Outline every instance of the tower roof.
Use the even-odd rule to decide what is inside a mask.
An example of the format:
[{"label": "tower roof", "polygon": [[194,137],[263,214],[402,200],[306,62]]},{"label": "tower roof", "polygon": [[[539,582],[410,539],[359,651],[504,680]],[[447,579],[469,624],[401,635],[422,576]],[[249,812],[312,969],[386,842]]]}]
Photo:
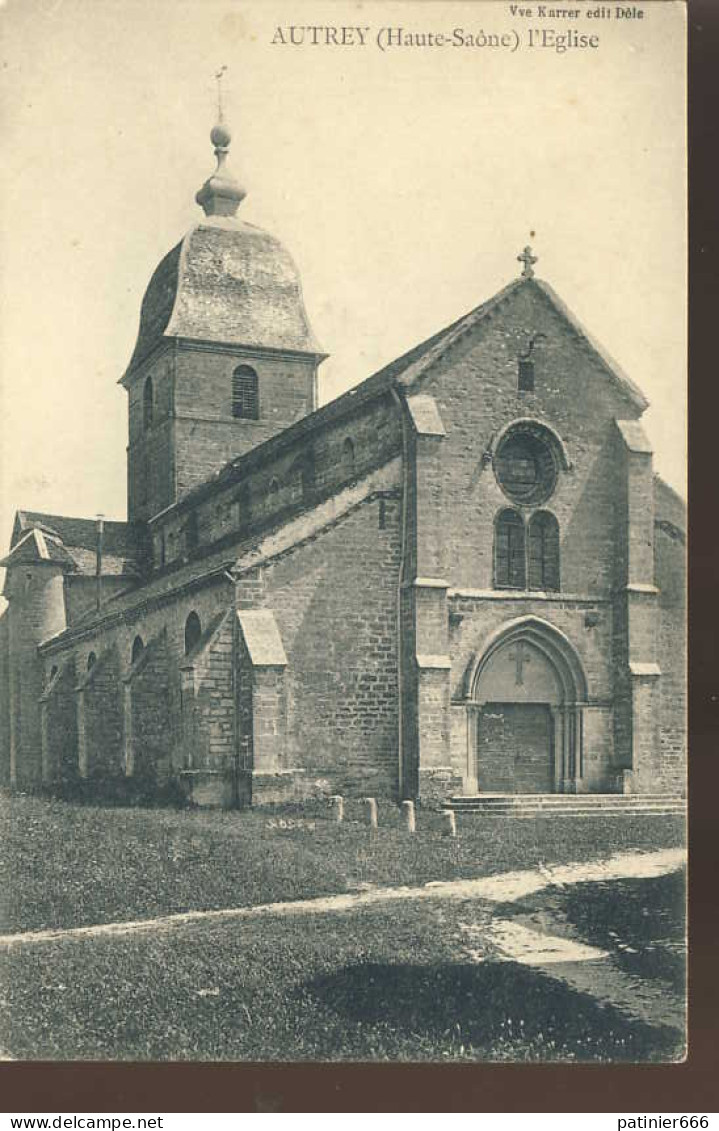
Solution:
[{"label": "tower roof", "polygon": [[163,340],[182,338],[225,344],[326,356],[314,336],[305,311],[298,271],[289,253],[275,237],[257,227],[236,218],[236,212],[246,193],[226,166],[231,134],[223,122],[210,132],[218,166],[195,196],[206,217],[190,229],[181,242],[166,255],[154,272],[144,296],[135,348],[123,382]]}]

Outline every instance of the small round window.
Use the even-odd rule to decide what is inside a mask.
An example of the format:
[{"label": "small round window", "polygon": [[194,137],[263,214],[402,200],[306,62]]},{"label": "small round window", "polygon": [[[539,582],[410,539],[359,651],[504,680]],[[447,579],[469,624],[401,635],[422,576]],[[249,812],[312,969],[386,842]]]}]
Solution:
[{"label": "small round window", "polygon": [[545,502],[553,492],[556,486],[558,465],[549,435],[539,426],[522,425],[508,432],[501,442],[495,458],[495,473],[500,486],[507,497],[517,504],[536,505]]}]

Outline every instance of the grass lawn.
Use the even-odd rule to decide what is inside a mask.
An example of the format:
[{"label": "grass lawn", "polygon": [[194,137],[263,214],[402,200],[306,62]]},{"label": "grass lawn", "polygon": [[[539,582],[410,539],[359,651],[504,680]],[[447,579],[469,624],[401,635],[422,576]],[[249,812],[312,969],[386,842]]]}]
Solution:
[{"label": "grass lawn", "polygon": [[252,905],[358,890],[364,885],[418,885],[430,881],[473,877],[543,864],[577,862],[626,850],[649,850],[683,844],[684,819],[671,816],[590,816],[509,820],[471,816],[459,817],[457,838],[442,837],[436,814],[420,811],[414,837],[402,829],[397,810],[391,805],[380,806],[380,828],[374,832],[361,823],[359,803],[348,802],[346,821],[340,826],[330,821],[322,804],[293,811],[197,812],[166,809],[103,808],[30,797],[0,795],[0,836],[4,872],[0,892],[0,930],[4,932],[87,925],[187,911]]},{"label": "grass lawn", "polygon": [[[500,960],[486,928],[493,906],[475,899],[445,901],[433,897],[325,913],[194,923],[132,935],[59,939],[10,947],[0,953],[0,1046],[16,1059],[395,1060],[663,1060],[677,1058],[682,1034],[659,1018],[629,1018],[600,996],[579,991],[559,975]],[[456,839],[442,837],[435,814],[420,812],[414,837],[402,829],[395,809],[381,808],[381,827],[373,832],[359,822],[359,806],[349,804],[347,822],[337,827],[321,810],[229,813],[92,807],[20,796],[0,798],[0,837],[3,845],[2,932],[77,926],[197,909],[235,907],[358,890],[367,885],[408,885],[602,857],[621,850],[649,850],[683,844],[683,820],[667,816],[591,817],[505,821],[467,816],[459,821]],[[664,903],[683,939],[677,896],[643,893],[641,886],[621,895],[624,918],[603,888],[592,901],[567,905],[576,929],[594,938],[596,923],[626,931],[626,906],[643,909]],[[649,974],[656,995],[677,971],[655,956]],[[649,940],[667,931],[650,920],[639,924]],[[634,960],[642,945],[633,932]]]},{"label": "grass lawn", "polygon": [[480,902],[448,903],[433,900],[392,907],[359,908],[350,912],[248,922],[191,924],[175,930],[131,937],[64,940],[9,951],[3,958],[7,1020],[0,1023],[0,1042],[17,1058],[69,1059],[344,1060],[479,1061],[484,1060],[637,1061],[674,1059],[681,1053],[682,1034],[662,1022],[652,1025],[625,1016],[600,998],[575,990],[557,974],[499,960],[481,940],[482,924],[493,912]]}]

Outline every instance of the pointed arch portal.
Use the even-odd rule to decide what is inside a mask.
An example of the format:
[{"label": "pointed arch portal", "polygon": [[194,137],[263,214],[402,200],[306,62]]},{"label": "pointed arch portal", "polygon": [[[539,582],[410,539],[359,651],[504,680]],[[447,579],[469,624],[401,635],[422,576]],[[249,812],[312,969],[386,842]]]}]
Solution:
[{"label": "pointed arch portal", "polygon": [[583,709],[587,696],[587,682],[580,659],[568,639],[552,625],[536,617],[525,617],[505,625],[486,642],[469,667],[465,688],[468,714],[469,735],[467,792],[512,793],[575,793],[582,776],[583,748]]}]

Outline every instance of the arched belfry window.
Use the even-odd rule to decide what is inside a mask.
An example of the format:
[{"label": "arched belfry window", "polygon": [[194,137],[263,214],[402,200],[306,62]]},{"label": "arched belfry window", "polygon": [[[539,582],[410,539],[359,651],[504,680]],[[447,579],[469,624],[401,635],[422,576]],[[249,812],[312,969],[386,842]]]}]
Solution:
[{"label": "arched belfry window", "polygon": [[131,660],[132,664],[136,663],[144,651],[144,644],[140,635],[137,635],[133,642],[131,656]]},{"label": "arched belfry window", "polygon": [[556,591],[560,586],[559,557],[559,527],[556,518],[549,512],[539,511],[532,516],[529,526],[529,588]]},{"label": "arched belfry window", "polygon": [[145,430],[150,429],[153,423],[154,409],[154,394],[152,377],[148,376],[144,384],[143,391],[143,426]]},{"label": "arched belfry window", "polygon": [[246,365],[241,365],[234,370],[232,381],[232,415],[236,418],[257,420],[259,415],[258,377],[254,369]]},{"label": "arched belfry window", "polygon": [[509,588],[524,589],[526,585],[526,559],[524,522],[520,513],[510,509],[505,509],[497,517],[495,532],[495,583],[498,588]]},{"label": "arched belfry window", "polygon": [[200,618],[196,612],[192,611],[188,616],[185,625],[185,654],[188,655],[192,652],[199,642],[202,634],[202,630]]}]

